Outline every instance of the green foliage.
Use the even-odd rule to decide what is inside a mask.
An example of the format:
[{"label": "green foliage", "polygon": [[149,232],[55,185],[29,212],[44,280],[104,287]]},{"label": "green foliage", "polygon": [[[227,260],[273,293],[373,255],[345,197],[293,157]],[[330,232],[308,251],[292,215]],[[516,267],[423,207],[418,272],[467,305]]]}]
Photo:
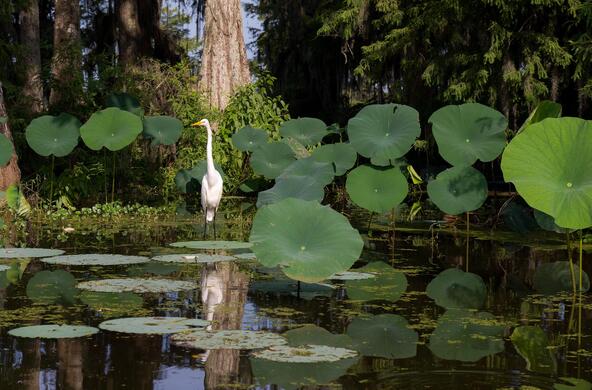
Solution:
[{"label": "green foliage", "polygon": [[180,138],[183,126],[182,122],[176,118],[168,116],[145,116],[143,119],[143,135],[151,140],[151,146],[164,145],[174,145],[178,140]]},{"label": "green foliage", "polygon": [[474,168],[467,166],[456,166],[439,173],[435,180],[429,182],[427,188],[430,199],[439,209],[448,214],[456,215],[475,210],[481,207],[487,198],[488,194],[487,180],[484,175]]},{"label": "green foliage", "polygon": [[381,168],[368,165],[362,165],[351,171],[348,175],[346,185],[347,192],[354,203],[368,210],[379,213],[385,213],[391,210],[404,200],[407,195],[408,189],[408,184],[406,179],[398,167]]},{"label": "green foliage", "polygon": [[484,305],[487,293],[485,284],[480,276],[472,273],[466,272],[455,268],[451,268],[442,272],[428,284],[426,292],[429,297],[435,300],[436,304],[447,309],[453,309],[457,308],[468,309],[479,309]]},{"label": "green foliage", "polygon": [[81,136],[85,144],[92,150],[99,150],[104,147],[112,151],[116,151],[122,149],[132,143],[142,131],[142,122],[139,117],[128,112],[115,107],[111,107],[95,113],[94,113],[84,125],[80,129]]},{"label": "green foliage", "polygon": [[511,336],[511,340],[517,351],[527,362],[526,370],[547,374],[554,374],[557,368],[557,362],[553,352],[549,349],[550,343],[546,333],[538,326],[520,326],[515,328]]},{"label": "green foliage", "polygon": [[4,166],[8,164],[14,152],[14,148],[12,143],[4,134],[0,134],[0,166]]},{"label": "green foliage", "polygon": [[249,126],[245,126],[234,133],[232,137],[232,142],[235,148],[243,152],[252,152],[266,143],[268,138],[266,131]]},{"label": "green foliage", "polygon": [[25,133],[27,142],[32,149],[38,154],[42,156],[46,156],[53,155],[57,157],[63,157],[70,154],[78,144],[80,133],[81,122],[75,117],[66,113],[62,113],[58,116],[50,116],[48,115],[39,117],[33,120],[26,129]]},{"label": "green foliage", "polygon": [[314,145],[320,142],[324,136],[328,134],[326,124],[318,118],[305,118],[292,119],[282,123],[279,131],[282,137],[287,138],[293,138],[303,145],[308,146]]}]

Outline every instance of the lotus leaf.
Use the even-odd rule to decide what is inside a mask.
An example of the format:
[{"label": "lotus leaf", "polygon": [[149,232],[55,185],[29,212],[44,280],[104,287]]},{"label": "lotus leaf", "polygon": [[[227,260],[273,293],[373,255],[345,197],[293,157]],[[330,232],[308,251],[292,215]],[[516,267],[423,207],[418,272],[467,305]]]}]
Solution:
[{"label": "lotus leaf", "polygon": [[502,209],[501,213],[505,225],[511,230],[518,233],[524,234],[538,229],[538,224],[532,214],[532,208],[517,202],[511,201],[507,206]]},{"label": "lotus leaf", "polygon": [[289,346],[296,347],[310,345],[323,345],[332,347],[347,348],[351,348],[352,340],[350,336],[343,334],[334,334],[323,328],[313,325],[304,325],[304,326],[285,332],[282,336],[286,338]]},{"label": "lotus leaf", "polygon": [[524,130],[528,126],[541,121],[547,118],[558,118],[561,116],[562,108],[561,104],[552,101],[546,100],[540,102],[531,113],[527,119],[518,131],[518,133]]},{"label": "lotus leaf", "polygon": [[530,126],[512,140],[504,152],[501,165],[505,180],[513,183],[520,194],[530,206],[547,214],[554,218],[557,225],[564,228],[579,229],[592,226],[592,188],[589,184],[592,178],[592,122],[576,118],[560,118],[558,119],[546,119]]},{"label": "lotus leaf", "polygon": [[189,241],[187,242],[178,242],[170,244],[170,246],[175,247],[208,250],[228,250],[243,249],[247,249],[252,247],[252,243],[247,242],[231,241]]},{"label": "lotus leaf", "polygon": [[406,290],[408,285],[407,280],[404,273],[396,270],[390,266],[382,262],[372,262],[365,266],[357,269],[352,272],[370,273],[376,275],[374,278],[359,280],[347,280],[345,283],[346,292],[349,299],[356,301],[366,301],[381,300],[393,302],[399,300]]},{"label": "lotus leaf", "polygon": [[245,193],[251,193],[260,191],[268,187],[268,182],[266,179],[262,178],[251,178],[253,179],[248,179],[243,182],[239,187],[240,190]]},{"label": "lotus leaf", "polygon": [[290,147],[286,144],[281,142],[272,142],[261,146],[253,152],[250,162],[254,172],[263,176],[268,179],[274,179],[282,173],[295,159],[294,153]]},{"label": "lotus leaf", "polygon": [[192,290],[198,287],[195,282],[164,279],[153,279],[131,278],[121,278],[117,279],[106,279],[82,282],[77,285],[78,289],[100,292],[125,292],[148,293],[162,293],[176,291]]},{"label": "lotus leaf", "polygon": [[39,117],[33,120],[25,130],[25,134],[27,142],[32,149],[38,154],[44,156],[53,155],[57,157],[62,157],[71,153],[77,145],[80,133],[81,122],[73,116],[62,112],[59,116],[52,116],[48,115]]},{"label": "lotus leaf", "polygon": [[14,152],[14,148],[12,143],[4,134],[0,133],[0,166],[4,166],[8,164],[8,163],[11,159]]},{"label": "lotus leaf", "polygon": [[477,170],[469,166],[456,166],[448,169],[442,172],[433,180],[428,183],[427,189],[429,197],[439,209],[448,214],[456,215],[475,210],[482,206],[488,195],[487,181],[484,175]]},{"label": "lotus leaf", "polygon": [[353,167],[357,159],[357,153],[350,144],[344,143],[338,143],[332,144],[323,145],[315,149],[310,158],[319,162],[331,163],[333,167],[335,176],[340,176],[344,174]]},{"label": "lotus leaf", "polygon": [[36,273],[27,283],[26,292],[28,298],[37,303],[51,304],[54,303],[62,303],[73,304],[78,293],[76,286],[76,280],[72,274],[63,270],[58,270],[54,271],[41,271]]},{"label": "lotus leaf", "polygon": [[391,359],[399,359],[413,357],[417,354],[418,334],[410,328],[406,319],[398,315],[390,314],[382,314],[374,316],[354,318],[347,328],[347,333],[353,341],[352,348],[356,350],[365,356],[381,357]]},{"label": "lotus leaf", "polygon": [[[207,164],[205,160],[200,160],[194,167],[190,169],[183,169],[178,172],[175,178],[175,183],[177,187],[182,193],[186,193],[199,192],[201,186],[201,182],[203,178],[207,171]],[[224,180],[226,179],[225,173],[221,167],[215,162],[214,164],[216,169],[221,175]]]},{"label": "lotus leaf", "polygon": [[363,247],[363,242],[358,232],[352,228],[348,220],[341,214],[328,207],[312,202],[289,198],[274,204],[260,208],[254,218],[251,232],[250,241],[253,245],[253,250],[259,262],[268,267],[283,266],[282,270],[288,277],[305,282],[316,282],[327,278],[335,273],[348,270],[354,262],[358,259]]},{"label": "lotus leaf", "polygon": [[284,137],[278,142],[288,145],[294,154],[295,159],[307,158],[311,155],[307,148],[298,141],[296,139],[289,137]]},{"label": "lotus leaf", "polygon": [[0,272],[3,272],[8,270],[11,269],[11,266],[5,265],[0,265]]},{"label": "lotus leaf", "polygon": [[279,130],[282,137],[290,137],[296,140],[305,146],[309,146],[314,145],[320,142],[324,136],[328,134],[327,130],[327,126],[321,119],[304,117],[302,118],[288,120],[281,125]]},{"label": "lotus leaf", "polygon": [[261,129],[250,127],[252,126],[247,126],[238,130],[232,137],[232,142],[235,148],[243,152],[252,152],[257,149],[257,148],[266,144],[268,137],[266,131]]},{"label": "lotus leaf", "polygon": [[582,379],[567,377],[561,377],[560,380],[569,383],[569,385],[566,385],[558,383],[554,384],[553,390],[592,390],[592,383],[586,380]]},{"label": "lotus leaf", "polygon": [[442,272],[428,284],[426,291],[427,295],[434,300],[437,305],[448,309],[455,308],[478,309],[482,307],[485,301],[486,295],[486,288],[485,284],[480,276],[472,273],[466,272],[456,268],[451,268]]},{"label": "lotus leaf", "polygon": [[233,261],[238,259],[234,256],[218,255],[213,255],[197,253],[193,253],[191,254],[176,254],[156,256],[152,258],[152,260],[164,262],[179,263],[193,264],[200,263],[207,263],[229,261]]},{"label": "lotus leaf", "polygon": [[143,116],[144,110],[140,106],[138,99],[126,93],[113,93],[108,96],[106,100],[106,107],[116,107],[122,110],[130,112],[138,116]]},{"label": "lotus leaf", "polygon": [[248,253],[242,253],[234,255],[236,258],[244,260],[256,260],[256,258],[255,254],[251,252],[246,252]]},{"label": "lotus leaf", "polygon": [[171,340],[173,344],[183,347],[207,350],[218,349],[259,349],[282,345],[286,344],[287,340],[278,334],[262,331],[238,330],[210,330],[200,329],[187,332],[178,333],[172,336]]},{"label": "lotus leaf", "polygon": [[407,195],[408,189],[408,183],[398,167],[383,168],[379,168],[367,165],[362,165],[351,171],[348,175],[346,183],[346,189],[353,202],[359,206],[371,211],[379,213],[384,213],[392,209],[404,200]]},{"label": "lotus leaf", "polygon": [[176,118],[168,116],[146,116],[143,120],[143,132],[145,136],[152,139],[151,146],[164,145],[171,145],[176,143],[180,137],[183,127],[182,122]]},{"label": "lotus leaf", "polygon": [[139,313],[143,311],[143,301],[142,297],[136,294],[127,292],[123,293],[101,292],[84,291],[80,294],[79,298],[81,302],[98,312],[104,317],[107,318],[118,317],[135,313]]},{"label": "lotus leaf", "polygon": [[316,183],[320,186],[324,186],[330,184],[333,180],[334,176],[333,173],[334,171],[330,163],[316,161],[311,158],[302,158],[304,159],[297,160],[292,163],[276,178],[276,182],[280,180],[295,179],[307,179]]},{"label": "lotus leaf", "polygon": [[550,344],[547,336],[543,330],[537,326],[520,326],[515,328],[511,336],[511,340],[518,353],[527,361],[527,370],[547,374],[555,374],[557,367],[557,362],[555,356],[549,348]]},{"label": "lotus leaf", "polygon": [[343,348],[332,347],[321,345],[310,345],[295,347],[281,345],[272,347],[259,351],[253,352],[252,356],[256,358],[269,360],[277,362],[290,363],[320,363],[335,362],[344,359],[352,358],[357,356],[357,352],[349,349]]},{"label": "lotus leaf", "polygon": [[538,210],[534,210],[534,218],[539,227],[545,230],[564,234],[572,230],[569,229],[561,228],[556,224],[554,218],[549,215],[545,213]]},{"label": "lotus leaf", "polygon": [[205,327],[209,325],[209,321],[204,320],[179,317],[133,317],[131,318],[122,318],[110,320],[100,323],[98,327],[103,330],[115,332],[141,334],[169,334],[199,328]]},{"label": "lotus leaf", "polygon": [[478,103],[467,103],[460,105],[449,105],[442,108],[433,113],[429,120],[432,125],[432,131],[438,145],[440,155],[453,166],[470,166],[477,160],[488,162],[494,160],[502,151],[506,143],[505,133],[508,123],[504,115],[493,109]]},{"label": "lotus leaf", "polygon": [[56,249],[34,248],[0,248],[0,258],[24,258],[47,257],[62,255],[65,251]]},{"label": "lotus leaf", "polygon": [[45,258],[41,260],[44,262],[50,264],[70,265],[77,266],[103,266],[124,265],[145,263],[151,260],[149,258],[141,256],[118,255],[112,254],[81,254],[77,255],[68,255]]},{"label": "lotus leaf", "polygon": [[366,106],[353,118],[349,119],[347,130],[351,146],[361,155],[372,159],[379,163],[402,157],[409,151],[421,132],[418,112],[409,106],[393,104],[375,104]]},{"label": "lotus leaf", "polygon": [[[542,294],[550,295],[562,292],[569,292],[573,291],[573,283],[570,268],[570,263],[567,261],[556,261],[556,262],[540,264],[535,270],[533,283],[536,290]],[[583,282],[583,292],[587,292],[590,288],[590,280],[588,274],[584,271],[582,276]],[[575,268],[575,280],[579,282],[579,269]],[[576,282],[576,288],[579,288],[579,284]]]},{"label": "lotus leaf", "polygon": [[12,337],[33,338],[56,339],[67,338],[74,338],[90,336],[99,332],[99,329],[93,327],[83,326],[61,325],[36,325],[34,326],[30,326],[13,329],[8,332]]},{"label": "lotus leaf", "polygon": [[127,272],[129,276],[134,277],[144,277],[148,274],[157,275],[169,275],[182,270],[182,265],[178,263],[169,263],[154,261],[149,261],[151,262],[144,263],[130,267]]},{"label": "lotus leaf", "polygon": [[320,184],[315,180],[310,180],[307,178],[299,178],[281,179],[277,178],[275,184],[272,188],[258,193],[257,204],[258,209],[263,206],[275,203],[288,198],[300,199],[306,201],[314,201],[320,203],[323,199],[325,194],[324,189],[325,186]]},{"label": "lotus leaf", "polygon": [[337,273],[327,278],[330,280],[343,280],[341,281],[350,280],[362,280],[374,278],[376,277],[376,275],[372,273],[359,272],[355,271],[347,271],[343,272]]},{"label": "lotus leaf", "polygon": [[116,151],[122,149],[132,143],[142,131],[142,121],[138,116],[114,107],[111,107],[93,114],[90,118],[80,129],[81,136],[85,144],[92,150],[99,150],[104,147],[112,151]]},{"label": "lotus leaf", "polygon": [[504,351],[504,342],[503,338],[504,326],[496,321],[492,314],[485,312],[474,312],[467,310],[450,309],[438,319],[437,327],[429,338],[429,348],[438,358],[448,360],[456,360],[464,362],[476,362],[484,357]]}]

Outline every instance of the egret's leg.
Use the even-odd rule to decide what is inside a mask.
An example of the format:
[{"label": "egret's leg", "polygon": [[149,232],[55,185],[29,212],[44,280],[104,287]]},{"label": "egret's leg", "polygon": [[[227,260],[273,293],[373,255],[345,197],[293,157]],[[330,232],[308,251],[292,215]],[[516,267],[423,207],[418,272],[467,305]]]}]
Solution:
[{"label": "egret's leg", "polygon": [[206,215],[207,215],[205,211],[204,212],[204,224],[203,233],[203,237],[204,241],[206,239],[207,229],[207,219]]},{"label": "egret's leg", "polygon": [[216,213],[214,214],[213,223],[213,228],[214,236],[214,240],[216,240]]}]

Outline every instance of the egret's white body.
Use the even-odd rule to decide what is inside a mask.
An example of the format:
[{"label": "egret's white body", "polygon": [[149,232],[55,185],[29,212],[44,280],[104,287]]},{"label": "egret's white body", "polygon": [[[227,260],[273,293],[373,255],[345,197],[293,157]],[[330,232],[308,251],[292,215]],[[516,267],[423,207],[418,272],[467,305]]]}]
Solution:
[{"label": "egret's white body", "polygon": [[213,222],[222,197],[223,189],[223,179],[219,172],[215,169],[212,151],[212,131],[208,119],[204,119],[194,124],[196,126],[205,126],[207,130],[207,143],[206,148],[207,170],[205,175],[203,176],[201,184],[201,204],[205,217],[206,222]]}]

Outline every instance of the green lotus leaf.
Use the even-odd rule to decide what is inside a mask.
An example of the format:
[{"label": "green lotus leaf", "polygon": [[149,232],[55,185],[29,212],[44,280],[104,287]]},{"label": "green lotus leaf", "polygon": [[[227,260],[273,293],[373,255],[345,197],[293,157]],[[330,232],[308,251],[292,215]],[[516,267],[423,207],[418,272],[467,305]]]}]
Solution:
[{"label": "green lotus leaf", "polygon": [[547,118],[559,118],[562,112],[562,108],[561,104],[552,101],[546,100],[540,102],[531,113],[527,119],[518,131],[518,133],[522,132],[528,126],[541,121]]},{"label": "green lotus leaf", "polygon": [[27,143],[38,155],[45,156],[53,155],[57,157],[62,157],[71,153],[77,145],[80,133],[81,122],[75,117],[69,114],[62,113],[58,116],[52,116],[48,115],[39,117],[31,121],[25,132]]},{"label": "green lotus leaf", "polygon": [[130,267],[126,270],[129,277],[146,277],[147,274],[154,275],[169,275],[178,272],[182,270],[182,264],[176,263],[168,263],[164,262],[150,261],[151,262],[144,263]]},{"label": "green lotus leaf", "polygon": [[532,208],[517,202],[511,201],[500,213],[506,226],[513,231],[521,234],[525,234],[538,229],[538,224],[532,214]]},{"label": "green lotus leaf", "polygon": [[555,383],[553,389],[556,390],[592,390],[592,383],[586,380],[582,379],[575,378],[569,377],[561,377],[560,380],[569,383],[569,385],[565,385],[560,383]]},{"label": "green lotus leaf", "polygon": [[289,137],[284,137],[278,142],[288,145],[292,151],[296,159],[307,158],[311,155],[307,148],[297,140],[293,138]]},{"label": "green lotus leaf", "polygon": [[31,338],[54,339],[84,337],[93,335],[99,332],[99,329],[92,327],[85,326],[59,325],[37,325],[33,326],[30,326],[13,329],[8,332],[12,337]]},{"label": "green lotus leaf", "polygon": [[0,125],[2,124],[6,124],[8,122],[8,118],[5,116],[0,116]]},{"label": "green lotus leaf", "polygon": [[592,178],[592,122],[576,118],[547,119],[529,126],[512,140],[503,153],[501,167],[506,181],[514,183],[518,192],[530,206],[547,214],[554,218],[557,225],[564,228],[580,229],[592,226],[592,187],[590,183]]},{"label": "green lotus leaf", "polygon": [[556,224],[554,218],[549,215],[545,213],[535,209],[534,212],[534,218],[539,227],[545,230],[564,234],[571,231],[571,229],[566,229],[561,227]]},{"label": "green lotus leaf", "polygon": [[0,248],[0,258],[26,258],[47,257],[62,255],[65,251],[57,249],[35,248]]},{"label": "green lotus leaf", "polygon": [[417,354],[418,333],[411,329],[406,319],[398,315],[390,314],[383,314],[374,316],[354,318],[347,328],[347,333],[353,341],[351,348],[356,350],[365,356],[381,357],[389,359],[399,359],[413,357]]},{"label": "green lotus leaf", "polygon": [[282,137],[290,137],[296,140],[305,146],[309,146],[314,145],[320,142],[324,136],[328,134],[327,130],[327,126],[321,119],[304,117],[302,118],[288,120],[281,125],[279,130]]},{"label": "green lotus leaf", "polygon": [[484,175],[472,167],[457,166],[448,169],[442,172],[433,180],[428,183],[427,190],[431,201],[441,210],[447,214],[456,215],[475,210],[482,206],[488,195],[487,181]]},{"label": "green lotus leaf", "polygon": [[404,200],[408,192],[408,184],[406,179],[398,167],[382,168],[375,167],[368,165],[362,165],[348,173],[346,184],[346,189],[351,199],[355,204],[368,210],[379,213],[384,213],[391,210]]},{"label": "green lotus leaf", "polygon": [[335,176],[340,176],[344,174],[353,167],[357,159],[357,153],[351,145],[346,143],[337,143],[335,144],[331,144],[323,145],[315,149],[312,154],[311,157],[314,161],[323,162],[332,164]]},{"label": "green lotus leaf", "polygon": [[182,122],[176,118],[168,116],[147,116],[143,118],[143,135],[151,139],[151,146],[164,145],[171,145],[176,143],[180,137],[182,132],[183,126]]},{"label": "green lotus leaf", "polygon": [[116,279],[108,279],[88,281],[79,283],[76,287],[82,290],[86,290],[98,292],[125,292],[148,293],[162,293],[174,291],[179,291],[192,290],[198,287],[195,282],[177,280],[163,279],[122,278]]},{"label": "green lotus leaf", "polygon": [[290,363],[320,363],[335,362],[340,360],[353,358],[357,356],[357,352],[349,349],[333,347],[321,345],[310,345],[295,347],[282,345],[271,348],[258,351],[252,353],[253,358],[269,360],[277,362]]},{"label": "green lotus leaf", "polygon": [[171,342],[175,345],[188,348],[208,350],[219,349],[238,349],[242,350],[253,349],[259,349],[283,345],[287,343],[286,339],[277,334],[263,331],[237,330],[213,330],[199,329],[192,331],[174,334],[171,338]]},{"label": "green lotus leaf", "polygon": [[[175,178],[176,187],[183,193],[188,193],[199,192],[201,187],[201,182],[207,171],[207,163],[205,160],[201,160],[192,168],[179,170]],[[216,169],[221,175],[224,181],[226,180],[226,176],[221,166],[215,162],[214,165]]]},{"label": "green lotus leaf", "polygon": [[239,187],[240,190],[245,193],[249,193],[258,192],[268,187],[268,183],[269,183],[266,179],[262,178],[258,177],[260,178],[253,178],[245,180]]},{"label": "green lotus leaf", "polygon": [[285,199],[290,198],[300,199],[306,201],[315,201],[320,203],[323,199],[325,194],[324,189],[325,186],[320,184],[314,179],[310,180],[307,178],[292,178],[288,179],[277,179],[273,187],[267,190],[259,192],[256,205],[259,209],[263,206],[273,204]]},{"label": "green lotus leaf", "polygon": [[370,263],[363,267],[351,271],[356,272],[375,274],[374,278],[359,280],[349,280],[345,281],[345,286],[347,295],[350,300],[359,301],[366,301],[381,300],[393,302],[399,300],[406,290],[408,285],[405,274],[380,261]]},{"label": "green lotus leaf", "polygon": [[492,314],[485,312],[475,312],[467,310],[450,309],[439,318],[436,328],[429,339],[429,348],[438,358],[448,360],[456,360],[464,362],[476,362],[484,357],[499,353],[504,350],[504,344],[503,335],[505,326],[497,322]]},{"label": "green lotus leaf", "polygon": [[238,130],[232,137],[232,143],[234,147],[243,152],[252,152],[258,148],[264,145],[268,142],[268,136],[266,131],[258,128],[254,128],[250,126],[246,126]]},{"label": "green lotus leaf", "polygon": [[229,261],[235,261],[238,259],[234,256],[218,255],[214,254],[214,255],[198,253],[194,253],[190,254],[176,254],[156,256],[151,259],[153,260],[162,262],[177,263],[191,264],[204,263],[220,262]]},{"label": "green lotus leaf", "polygon": [[18,184],[11,184],[6,190],[4,194],[6,202],[10,209],[14,212],[19,216],[26,216],[31,211],[31,207],[26,198],[22,192]]},{"label": "green lotus leaf", "polygon": [[426,291],[428,297],[434,299],[436,304],[447,309],[455,308],[478,309],[483,306],[487,293],[485,284],[480,276],[472,273],[466,272],[456,268],[451,268],[442,272],[428,284]]},{"label": "green lotus leaf", "polygon": [[130,112],[138,116],[143,117],[144,111],[141,107],[139,102],[137,98],[126,93],[113,93],[108,96],[106,100],[106,107],[116,107],[122,110]]},{"label": "green lotus leaf", "polygon": [[141,256],[118,255],[112,254],[80,254],[78,255],[68,255],[45,258],[42,261],[49,264],[54,264],[78,266],[103,266],[124,265],[145,263],[151,260],[149,258]]},{"label": "green lotus leaf", "polygon": [[[540,264],[535,270],[533,283],[535,289],[542,294],[550,295],[562,292],[569,292],[573,291],[573,283],[570,268],[570,263],[567,261],[558,261],[554,262]],[[590,280],[588,274],[584,271],[582,276],[583,284],[583,292],[587,292],[590,288]],[[574,266],[576,288],[579,289],[579,268]]]},{"label": "green lotus leaf", "polygon": [[432,131],[438,145],[440,155],[453,166],[470,166],[478,160],[485,162],[493,161],[502,151],[506,143],[505,133],[508,123],[503,114],[491,108],[478,103],[467,103],[460,105],[449,105],[442,108],[433,113],[429,120],[432,125]]},{"label": "green lotus leaf", "polygon": [[363,247],[363,242],[357,230],[353,229],[348,221],[344,216],[328,207],[322,206],[318,203],[289,198],[276,203],[260,208],[254,218],[251,232],[250,241],[253,245],[252,249],[260,263],[268,267],[283,266],[282,270],[288,277],[305,282],[315,282],[323,280],[336,273],[348,270],[359,257]]},{"label": "green lotus leaf", "polygon": [[235,257],[242,260],[256,260],[256,256],[254,253],[249,252],[245,253],[240,253],[233,256]]},{"label": "green lotus leaf", "polygon": [[143,312],[143,298],[136,294],[127,292],[123,293],[103,292],[82,291],[78,298],[82,301],[81,302],[98,312],[105,318],[119,317],[132,314]]},{"label": "green lotus leaf", "polygon": [[535,372],[553,375],[556,371],[557,367],[557,363],[554,353],[549,349],[550,345],[549,340],[545,332],[538,326],[520,326],[515,328],[510,338],[514,346],[518,352],[527,362],[527,370]]},{"label": "green lotus leaf", "polygon": [[8,164],[11,159],[14,152],[14,148],[12,143],[5,135],[0,133],[0,166],[4,166]]},{"label": "green lotus leaf", "polygon": [[76,286],[76,280],[72,274],[63,270],[57,270],[55,271],[41,271],[36,273],[27,283],[26,292],[28,298],[37,303],[49,304],[60,303],[73,304],[78,293]]},{"label": "green lotus leaf", "polygon": [[310,345],[322,345],[341,348],[351,348],[352,342],[351,337],[345,334],[334,334],[318,326],[309,324],[287,331],[281,335],[288,341],[288,346],[296,347]]},{"label": "green lotus leaf", "polygon": [[254,172],[263,176],[268,179],[274,179],[282,173],[295,159],[294,153],[290,147],[284,143],[280,142],[273,142],[262,145],[253,152],[250,162]]},{"label": "green lotus leaf", "polygon": [[248,249],[252,247],[252,244],[248,242],[232,241],[189,241],[185,242],[179,242],[168,244],[173,247],[177,247],[194,249],[213,250],[227,250],[244,249]]},{"label": "green lotus leaf", "polygon": [[307,179],[314,182],[323,187],[331,183],[334,177],[334,171],[330,163],[316,161],[311,158],[302,158],[304,159],[297,160],[291,163],[276,179],[276,181],[290,179]]},{"label": "green lotus leaf", "polygon": [[396,159],[404,156],[411,148],[421,132],[418,111],[408,106],[395,104],[367,105],[353,118],[349,119],[347,130],[351,146],[361,155],[372,159],[376,162],[385,162],[391,159]]},{"label": "green lotus leaf", "polygon": [[330,280],[339,280],[343,281],[348,280],[362,280],[374,278],[376,277],[376,275],[372,273],[368,273],[353,271],[347,271],[343,272],[337,273],[327,278]]},{"label": "green lotus leaf", "polygon": [[103,330],[122,333],[143,334],[171,334],[208,326],[211,322],[204,320],[179,317],[132,317],[130,318],[122,318],[105,321],[99,324],[98,327]]},{"label": "green lotus leaf", "polygon": [[116,151],[122,149],[132,143],[141,132],[143,128],[141,119],[137,116],[128,112],[115,107],[111,107],[104,110],[92,114],[88,121],[80,128],[80,134],[85,144],[92,150],[99,150],[104,147],[112,151]]}]

